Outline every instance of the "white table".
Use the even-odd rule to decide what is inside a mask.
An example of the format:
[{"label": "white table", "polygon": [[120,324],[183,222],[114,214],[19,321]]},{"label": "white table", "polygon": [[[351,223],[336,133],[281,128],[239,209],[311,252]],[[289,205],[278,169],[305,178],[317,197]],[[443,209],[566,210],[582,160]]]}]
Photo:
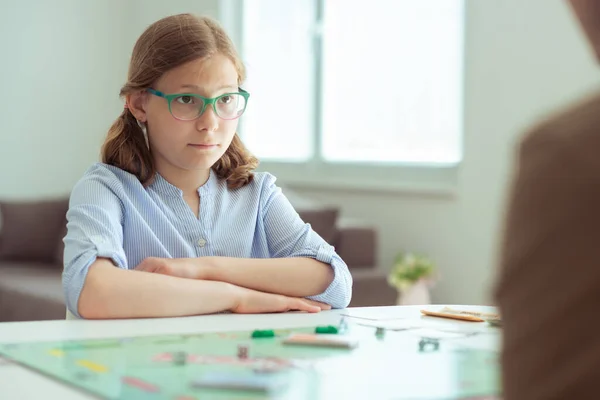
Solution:
[{"label": "white table", "polygon": [[[257,315],[222,314],[196,317],[160,319],[87,321],[81,320],[42,321],[10,323],[0,323],[0,343],[14,343],[79,339],[111,338],[163,334],[183,334],[218,331],[239,331],[270,328],[288,328],[338,324],[343,314],[374,318],[405,318],[413,321],[422,320],[419,307],[387,307],[353,308],[342,310],[333,310],[314,314],[296,313]],[[0,399],[50,399],[75,400],[96,398],[15,364],[0,360]],[[462,343],[470,347],[493,350],[499,347],[499,334],[497,329],[481,324],[434,318],[432,322],[442,327],[450,327],[456,331],[478,329],[489,330],[489,334],[478,335],[462,339]],[[450,306],[457,308],[488,312],[495,312],[491,307],[480,307]],[[368,319],[350,317],[346,319],[351,323],[369,323]]]}]

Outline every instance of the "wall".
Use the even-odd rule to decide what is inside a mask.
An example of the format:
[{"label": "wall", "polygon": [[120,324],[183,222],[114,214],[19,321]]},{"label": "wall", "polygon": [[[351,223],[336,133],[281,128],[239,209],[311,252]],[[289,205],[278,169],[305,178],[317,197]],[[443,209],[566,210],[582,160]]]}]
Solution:
[{"label": "wall", "polygon": [[2,94],[0,98],[0,198],[27,198],[50,197],[66,195],[85,170],[99,158],[99,151],[107,130],[122,110],[123,103],[117,95],[126,78],[129,57],[135,41],[145,27],[160,17],[179,12],[205,13],[216,18],[218,9],[218,0],[181,0],[176,2],[131,0],[104,0],[100,1],[58,0],[53,1],[35,0],[14,1],[0,0],[0,34]]},{"label": "wall", "polygon": [[175,1],[147,0],[128,0],[127,4],[129,16],[127,22],[128,36],[126,40],[126,45],[129,50],[128,58],[135,42],[147,26],[159,19],[169,15],[181,13],[194,13],[209,16],[215,18],[219,18],[219,0],[179,0]]},{"label": "wall", "polygon": [[568,8],[563,1],[533,0],[471,1],[467,5],[465,132],[465,157],[461,167],[456,196],[448,199],[406,194],[385,194],[315,190],[302,190],[300,194],[341,205],[344,216],[361,218],[370,221],[378,227],[381,240],[379,255],[382,265],[389,267],[396,252],[403,249],[426,252],[439,262],[443,279],[433,291],[433,301],[448,303],[490,303],[488,291],[493,278],[499,232],[514,145],[521,132],[541,116],[598,86],[600,74]]},{"label": "wall", "polygon": [[103,134],[119,111],[118,91],[125,69],[122,62],[124,55],[120,40],[123,34],[124,20],[117,10],[119,1],[83,2],[76,0],[61,0],[56,2],[30,1],[0,2],[0,47],[3,51],[0,73],[3,93],[0,99],[0,196],[10,198],[52,196],[66,193],[88,165],[97,157]]}]

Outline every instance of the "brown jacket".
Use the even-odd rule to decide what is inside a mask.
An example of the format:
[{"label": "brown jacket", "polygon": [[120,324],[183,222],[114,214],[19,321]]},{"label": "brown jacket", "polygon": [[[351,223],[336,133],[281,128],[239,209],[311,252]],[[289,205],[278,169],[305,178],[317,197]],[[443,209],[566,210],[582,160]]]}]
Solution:
[{"label": "brown jacket", "polygon": [[585,101],[538,126],[524,138],[520,148],[518,164],[510,194],[495,295],[503,319],[504,331],[502,357],[504,400],[600,399],[600,95]]}]

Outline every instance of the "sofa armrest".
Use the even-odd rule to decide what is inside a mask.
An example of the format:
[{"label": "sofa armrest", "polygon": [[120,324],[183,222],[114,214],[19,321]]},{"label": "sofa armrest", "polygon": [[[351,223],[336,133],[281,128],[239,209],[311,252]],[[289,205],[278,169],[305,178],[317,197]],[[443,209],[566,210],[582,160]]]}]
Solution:
[{"label": "sofa armrest", "polygon": [[377,244],[377,234],[374,228],[366,226],[340,226],[338,231],[336,243],[336,251],[345,262],[349,268],[371,268],[377,264],[376,260]]}]

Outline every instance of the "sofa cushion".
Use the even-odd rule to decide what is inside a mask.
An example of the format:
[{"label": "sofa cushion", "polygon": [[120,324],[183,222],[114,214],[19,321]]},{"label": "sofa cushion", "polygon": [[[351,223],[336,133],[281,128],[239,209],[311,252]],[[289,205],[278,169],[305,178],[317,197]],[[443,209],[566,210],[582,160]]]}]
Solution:
[{"label": "sofa cushion", "polygon": [[326,208],[314,209],[298,210],[298,213],[303,221],[310,224],[313,230],[321,236],[325,241],[331,245],[334,245],[337,237],[337,229],[336,224],[339,212],[337,208],[333,207],[324,207]]},{"label": "sofa cushion", "polygon": [[61,266],[62,267],[64,263],[64,244],[63,239],[66,237],[67,233],[67,221],[65,216],[65,220],[63,222],[60,233],[58,237],[59,238],[59,242],[56,248],[55,254],[54,257],[54,262],[57,266]]},{"label": "sofa cushion", "polygon": [[0,212],[2,219],[0,242],[0,260],[28,261],[46,263],[50,265],[56,265],[57,251],[57,246],[60,246],[62,240],[61,233],[64,228],[68,206],[68,199],[13,202],[0,202]]},{"label": "sofa cushion", "polygon": [[389,285],[387,281],[387,276],[388,272],[382,269],[373,267],[357,270],[351,270],[353,280],[352,297],[349,307],[363,307],[396,305],[398,293],[396,289]]},{"label": "sofa cushion", "polygon": [[339,211],[339,207],[322,203],[313,199],[301,195],[297,192],[290,188],[285,186],[281,186],[283,192],[290,203],[298,213],[303,221],[310,224],[313,230],[317,233],[327,242],[331,245],[335,246],[335,242],[337,238],[337,222]]},{"label": "sofa cushion", "polygon": [[339,230],[336,243],[336,249],[350,269],[363,268],[371,268],[377,264],[376,256],[377,252],[377,231],[371,226],[353,222],[347,222],[340,220],[337,225]]},{"label": "sofa cushion", "polygon": [[61,271],[49,269],[44,264],[7,262],[1,262],[0,267],[0,322],[9,321],[64,319],[65,315],[65,305],[61,280]]}]

